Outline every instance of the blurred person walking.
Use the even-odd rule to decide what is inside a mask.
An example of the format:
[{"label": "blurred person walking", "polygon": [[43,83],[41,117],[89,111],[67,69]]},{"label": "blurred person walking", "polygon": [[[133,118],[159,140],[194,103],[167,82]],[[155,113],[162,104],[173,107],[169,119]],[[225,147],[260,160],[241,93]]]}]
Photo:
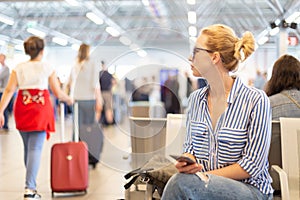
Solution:
[{"label": "blurred person walking", "polygon": [[163,87],[162,95],[162,99],[165,105],[166,113],[171,113],[176,114],[181,113],[181,108],[179,94],[179,84],[177,74],[173,74],[169,73],[168,76],[167,80],[164,83],[162,89]]},{"label": "blurred person walking", "polygon": [[[10,74],[9,69],[5,62],[6,58],[7,57],[3,54],[0,54],[0,62],[1,66],[0,73],[0,99],[1,99],[6,86],[8,82],[9,76]],[[4,124],[2,129],[1,130],[1,131],[8,132],[9,130],[8,124],[8,120],[10,112],[10,110],[9,108],[11,107],[12,101],[10,101],[8,106],[7,107],[4,111]]]},{"label": "blurred person walking", "polygon": [[266,72],[262,72],[259,70],[257,70],[256,73],[256,78],[255,78],[253,83],[254,87],[258,88],[259,89],[264,90],[265,85],[267,81],[266,74]]},{"label": "blurred person walking", "polygon": [[17,88],[19,89],[18,92],[15,105],[14,114],[16,126],[20,133],[24,144],[24,162],[26,169],[26,176],[24,200],[41,199],[41,195],[37,194],[37,188],[36,179],[40,165],[42,149],[45,139],[45,138],[49,139],[50,133],[55,131],[55,121],[54,117],[53,106],[50,99],[50,95],[48,89],[48,83],[54,95],[62,101],[72,104],[72,99],[62,91],[57,80],[57,77],[54,68],[42,61],[44,50],[44,42],[41,38],[34,36],[27,38],[24,44],[25,53],[30,56],[30,60],[19,64],[13,69],[8,82],[3,94],[0,105],[0,125],[2,128],[5,123],[4,111]]},{"label": "blurred person walking", "polygon": [[[90,46],[86,44],[81,44],[79,49],[75,66],[72,69],[70,79],[69,81],[71,86],[70,91],[71,95],[78,104],[78,125],[79,135],[81,139],[86,136],[86,129],[92,130],[92,134],[89,134],[92,138],[86,138],[90,141],[86,141],[89,147],[89,162],[94,168],[99,160],[99,155],[102,148],[103,138],[102,137],[102,129],[100,128],[98,123],[100,119],[102,110],[102,99],[98,77],[98,68],[94,60],[90,58]],[[101,148],[96,148],[98,152],[91,152],[91,146],[96,146]],[[101,138],[97,137],[100,136]],[[88,142],[91,141],[92,143]]]},{"label": "blurred person walking", "polygon": [[114,123],[113,101],[113,97],[112,88],[116,81],[112,74],[109,73],[106,66],[104,61],[101,61],[102,69],[99,73],[99,80],[101,91],[102,96],[103,100],[103,118],[103,122],[105,125],[109,125]]}]

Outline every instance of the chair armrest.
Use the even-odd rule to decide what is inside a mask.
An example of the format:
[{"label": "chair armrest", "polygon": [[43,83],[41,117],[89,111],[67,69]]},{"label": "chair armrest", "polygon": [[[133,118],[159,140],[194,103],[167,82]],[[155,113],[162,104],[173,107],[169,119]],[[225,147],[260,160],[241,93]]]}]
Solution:
[{"label": "chair armrest", "polygon": [[278,173],[280,181],[281,195],[281,199],[284,200],[290,200],[289,192],[288,181],[287,175],[286,172],[277,165],[272,165],[271,168],[271,170],[276,171],[274,172]]}]

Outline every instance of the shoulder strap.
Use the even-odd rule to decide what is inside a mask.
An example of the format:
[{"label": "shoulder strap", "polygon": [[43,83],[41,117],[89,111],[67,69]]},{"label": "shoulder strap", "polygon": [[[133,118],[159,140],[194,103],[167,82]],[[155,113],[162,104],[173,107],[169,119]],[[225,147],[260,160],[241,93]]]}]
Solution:
[{"label": "shoulder strap", "polygon": [[282,94],[289,98],[300,110],[300,104],[293,98],[288,94],[283,92]]}]

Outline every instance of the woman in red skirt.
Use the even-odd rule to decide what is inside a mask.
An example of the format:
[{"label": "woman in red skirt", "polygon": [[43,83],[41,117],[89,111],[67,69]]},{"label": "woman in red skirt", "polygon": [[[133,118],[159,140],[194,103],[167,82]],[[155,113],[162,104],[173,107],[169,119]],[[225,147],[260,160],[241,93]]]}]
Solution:
[{"label": "woman in red skirt", "polygon": [[24,160],[26,168],[26,176],[24,200],[41,199],[41,197],[36,190],[36,179],[40,164],[42,148],[45,138],[49,138],[51,132],[55,132],[55,123],[54,112],[48,89],[49,86],[55,96],[62,101],[72,104],[73,100],[61,90],[54,68],[53,68],[42,61],[44,46],[44,42],[41,38],[34,36],[27,38],[24,44],[25,53],[30,56],[30,60],[19,64],[12,71],[6,88],[3,94],[0,105],[0,127],[2,127],[4,123],[4,118],[3,113],[14,93],[17,88],[18,90],[18,94],[15,102],[14,115],[16,123],[16,127],[21,134],[24,146]]}]

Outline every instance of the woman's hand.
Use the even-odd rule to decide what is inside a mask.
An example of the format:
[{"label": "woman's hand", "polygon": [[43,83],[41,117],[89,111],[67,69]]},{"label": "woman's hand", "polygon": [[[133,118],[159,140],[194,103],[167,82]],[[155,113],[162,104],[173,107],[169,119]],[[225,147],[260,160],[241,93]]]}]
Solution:
[{"label": "woman's hand", "polygon": [[4,124],[5,121],[3,113],[1,113],[0,116],[0,128],[2,128]]},{"label": "woman's hand", "polygon": [[176,161],[175,166],[178,170],[180,173],[184,173],[193,174],[197,173],[197,172],[202,170],[203,166],[200,164],[196,163],[188,165],[186,162],[180,162]]},{"label": "woman's hand", "polygon": [[175,166],[181,174],[182,173],[186,173],[193,174],[197,173],[197,172],[202,170],[203,166],[202,165],[197,163],[195,158],[192,154],[186,153],[185,153],[182,155],[190,158],[196,162],[193,164],[188,165],[186,162],[181,162],[177,161],[175,164]]},{"label": "woman's hand", "polygon": [[65,101],[68,105],[72,105],[74,103],[74,99],[70,97],[67,97],[66,101]]}]

